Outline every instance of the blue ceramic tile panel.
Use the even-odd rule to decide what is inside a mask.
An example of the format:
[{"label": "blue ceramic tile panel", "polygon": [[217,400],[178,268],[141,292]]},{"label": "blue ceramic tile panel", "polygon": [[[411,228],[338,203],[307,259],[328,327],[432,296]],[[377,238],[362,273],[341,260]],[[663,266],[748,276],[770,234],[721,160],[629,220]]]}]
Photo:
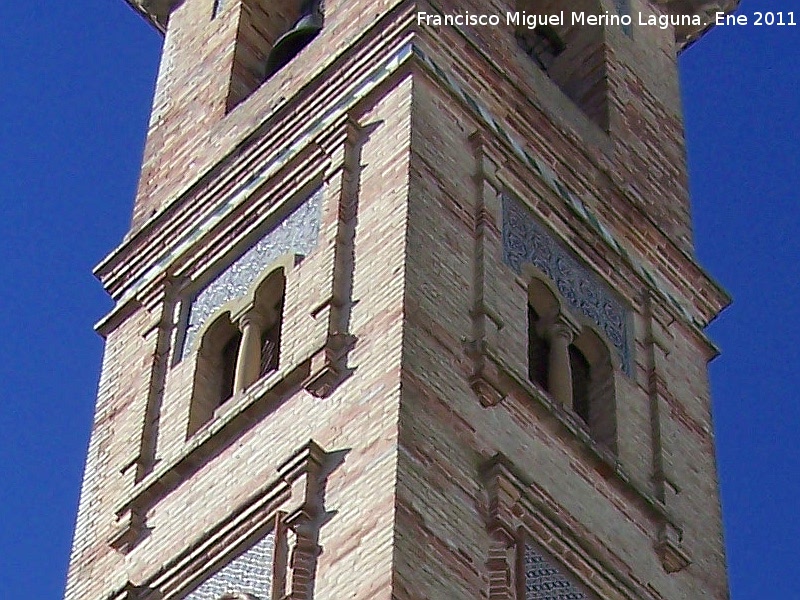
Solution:
[{"label": "blue ceramic tile panel", "polygon": [[274,533],[270,533],[251,548],[235,559],[213,575],[187,596],[184,600],[217,600],[226,593],[236,593],[249,594],[259,600],[270,600],[272,596],[272,568],[274,552]]},{"label": "blue ceramic tile panel", "polygon": [[541,271],[555,284],[561,295],[571,307],[588,318],[605,334],[616,350],[624,371],[631,375],[631,355],[628,325],[628,310],[597,276],[575,258],[543,225],[538,222],[530,211],[514,198],[504,194],[503,199],[503,261],[518,273],[524,263],[531,263]]},{"label": "blue ceramic tile panel", "polygon": [[191,303],[181,356],[185,357],[192,349],[197,334],[211,315],[227,302],[244,296],[252,284],[264,270],[278,258],[287,253],[306,255],[312,251],[317,244],[320,226],[322,195],[321,187],[259,240],[197,293]]}]

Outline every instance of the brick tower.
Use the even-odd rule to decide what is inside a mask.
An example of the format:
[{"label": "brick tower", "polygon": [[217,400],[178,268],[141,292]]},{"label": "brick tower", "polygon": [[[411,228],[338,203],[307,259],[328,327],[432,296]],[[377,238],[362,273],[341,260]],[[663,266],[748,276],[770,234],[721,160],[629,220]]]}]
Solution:
[{"label": "brick tower", "polygon": [[[66,591],[66,600],[566,600],[721,600],[728,597],[706,364],[717,352],[702,330],[729,301],[694,259],[676,56],[703,33],[713,11],[733,11],[737,0],[436,0],[127,0],[166,36],[131,230],[96,271],[116,306],[98,325],[106,346]],[[603,17],[597,25],[574,23],[573,13]],[[526,15],[553,15],[547,23],[526,21]]]}]

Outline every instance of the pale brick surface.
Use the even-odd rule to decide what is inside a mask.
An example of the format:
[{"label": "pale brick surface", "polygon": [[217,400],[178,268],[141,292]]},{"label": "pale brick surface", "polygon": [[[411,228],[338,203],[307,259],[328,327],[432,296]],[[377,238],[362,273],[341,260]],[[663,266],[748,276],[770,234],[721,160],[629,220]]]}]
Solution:
[{"label": "pale brick surface", "polygon": [[[215,570],[181,574],[178,562],[199,548],[277,476],[279,466],[310,439],[339,461],[326,474],[313,597],[317,600],[394,598],[440,600],[487,598],[494,587],[492,506],[482,468],[498,452],[509,460],[533,503],[518,510],[527,531],[568,578],[603,598],[724,599],[727,594],[706,362],[715,352],[699,330],[728,300],[693,260],[674,32],[635,28],[631,37],[611,27],[603,33],[608,78],[607,131],[571,101],[517,47],[512,31],[416,27],[414,3],[326,1],[326,29],[304,54],[230,110],[231,77],[239,77],[234,49],[242,6],[233,0],[212,20],[212,0],[184,0],[170,18],[131,234],[97,271],[118,305],[105,323],[106,349],[66,591],[66,600],[182,598]],[[539,221],[620,297],[632,315],[632,373],[615,370],[617,455],[593,444],[572,415],[527,383],[527,295],[524,280],[503,262],[501,193],[509,191],[526,203]],[[320,235],[316,247],[287,273],[280,371],[222,405],[206,427],[186,436],[196,365],[194,352],[179,360],[179,308],[286,205],[322,186]],[[347,371],[325,398],[304,389],[325,344],[345,333],[352,338],[345,355]],[[551,168],[559,183],[577,196],[628,255],[616,250],[513,151],[516,142]],[[485,407],[472,382],[479,346],[496,358],[502,401]],[[666,524],[683,534],[676,543],[690,564],[670,574],[656,548]],[[119,533],[141,516],[145,532],[127,548]],[[546,513],[559,521],[563,540],[544,525]],[[143,515],[125,515],[130,498],[140,499]],[[458,4],[460,10],[487,11],[476,0]],[[633,266],[644,265],[660,279],[659,287]],[[665,290],[682,302],[684,314],[666,299]],[[502,13],[513,5],[494,0],[492,10]],[[657,10],[634,0],[633,10]]]}]

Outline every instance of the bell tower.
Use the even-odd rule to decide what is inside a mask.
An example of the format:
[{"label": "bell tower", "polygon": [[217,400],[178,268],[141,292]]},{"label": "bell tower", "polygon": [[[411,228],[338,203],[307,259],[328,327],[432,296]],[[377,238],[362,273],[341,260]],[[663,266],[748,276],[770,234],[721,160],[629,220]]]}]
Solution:
[{"label": "bell tower", "polygon": [[66,600],[634,600],[726,599],[728,595],[706,363],[718,353],[702,330],[730,301],[694,258],[676,56],[705,32],[716,11],[734,11],[737,0],[479,0],[428,2],[407,0],[127,0],[166,37],[130,232],[95,271],[116,306],[96,327],[106,345],[65,596]]}]

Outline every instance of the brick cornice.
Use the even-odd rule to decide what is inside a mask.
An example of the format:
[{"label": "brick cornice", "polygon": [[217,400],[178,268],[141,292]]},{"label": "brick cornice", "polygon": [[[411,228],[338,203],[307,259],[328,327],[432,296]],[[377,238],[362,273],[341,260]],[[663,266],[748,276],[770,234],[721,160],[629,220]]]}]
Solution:
[{"label": "brick cornice", "polygon": [[[255,193],[262,193],[262,184],[287,168],[295,172],[310,167],[302,162],[325,160],[324,154],[315,143],[341,127],[349,118],[347,113],[390,76],[402,69],[411,55],[411,31],[414,21],[408,3],[403,3],[387,24],[365,33],[364,38],[357,46],[315,77],[302,92],[269,115],[241,143],[189,188],[167,203],[166,208],[128,238],[96,267],[95,274],[119,305],[125,304],[148,288],[159,273],[174,264],[196,240],[186,241],[187,235],[197,237],[200,227],[207,229],[230,215]],[[230,126],[224,118],[217,126],[224,129]]]},{"label": "brick cornice", "polygon": [[[446,63],[459,60],[451,51],[456,44],[448,44],[446,40],[436,43],[427,36],[421,37],[419,45],[415,45],[415,54],[422,59],[416,63],[424,65],[426,74],[457,98],[482,126],[486,128],[482,138],[487,152],[491,153],[496,163],[505,167],[502,171],[529,186],[531,171],[539,175],[537,179],[553,192],[554,196],[564,201],[567,209],[585,225],[590,232],[589,244],[594,245],[598,237],[626,264],[634,270],[644,284],[656,291],[675,309],[676,316],[699,329],[705,328],[730,302],[730,296],[698,263],[694,257],[679,248],[671,238],[657,226],[646,212],[638,211],[641,221],[651,232],[665,252],[646,262],[627,242],[616,235],[610,228],[552,169],[549,163],[532,151],[527,142],[530,132],[519,133],[485,107],[472,90],[472,85],[488,93],[497,88],[486,81],[480,81],[480,71],[471,71],[477,80],[470,86],[459,80],[454,70],[447,70]],[[492,63],[495,75],[504,78],[511,88],[522,94],[517,85],[496,65]],[[588,166],[604,171],[588,153],[584,153]],[[585,229],[576,233],[586,239],[587,234]],[[458,71],[463,72],[467,66],[459,64]],[[692,294],[687,295],[677,290],[691,290]],[[562,143],[573,144],[568,140],[563,138]],[[500,183],[508,185],[509,177]]]}]

